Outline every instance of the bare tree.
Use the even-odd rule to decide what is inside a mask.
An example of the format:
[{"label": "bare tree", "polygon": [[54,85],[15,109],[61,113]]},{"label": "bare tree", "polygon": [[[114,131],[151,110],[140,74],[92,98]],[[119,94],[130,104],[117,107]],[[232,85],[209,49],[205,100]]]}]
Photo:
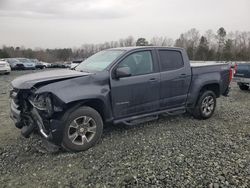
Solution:
[{"label": "bare tree", "polygon": [[126,47],[130,46],[134,46],[135,44],[134,38],[132,36],[128,36],[128,37],[124,39],[124,46]]},{"label": "bare tree", "polygon": [[[239,31],[231,32],[227,33],[224,28],[220,27],[216,34],[211,30],[207,30],[201,38],[198,29],[193,28],[184,33],[181,34],[179,38],[175,40],[175,45],[173,39],[167,37],[161,36],[157,36],[153,37],[150,41],[150,45],[161,46],[173,46],[182,47],[186,49],[190,59],[215,60],[250,60],[250,32],[243,32]],[[136,42],[132,36],[128,36],[127,38],[124,38],[117,41],[113,41],[96,44],[83,44],[80,48],[56,49],[44,49],[40,48],[30,49],[23,46],[19,47],[7,46],[2,46],[2,49],[0,49],[0,58],[13,57],[21,57],[36,58],[43,61],[52,62],[66,60],[71,60],[77,58],[86,58],[99,51],[104,50],[110,48],[140,45],[144,46],[149,45],[148,41],[144,38],[139,38]]]},{"label": "bare tree", "polygon": [[174,41],[173,40],[173,39],[165,37],[159,37],[155,36],[157,37],[153,37],[150,41],[151,44],[155,46],[173,46]]}]

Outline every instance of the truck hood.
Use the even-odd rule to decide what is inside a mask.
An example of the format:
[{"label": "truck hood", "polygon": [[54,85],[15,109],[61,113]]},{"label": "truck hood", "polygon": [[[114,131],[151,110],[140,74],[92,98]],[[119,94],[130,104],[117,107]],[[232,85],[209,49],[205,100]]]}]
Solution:
[{"label": "truck hood", "polygon": [[75,70],[67,70],[63,69],[65,70],[55,70],[42,72],[29,74],[22,76],[19,77],[15,79],[11,82],[13,88],[20,89],[29,89],[33,87],[34,85],[44,83],[44,82],[49,83],[57,81],[65,80],[66,79],[80,77],[89,75],[90,73],[74,71]]}]

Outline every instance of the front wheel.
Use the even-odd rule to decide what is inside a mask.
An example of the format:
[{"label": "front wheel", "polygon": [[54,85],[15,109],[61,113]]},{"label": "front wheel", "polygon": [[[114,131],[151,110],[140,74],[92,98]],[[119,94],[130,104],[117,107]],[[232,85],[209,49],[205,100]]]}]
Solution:
[{"label": "front wheel", "polygon": [[101,117],[99,113],[94,109],[90,107],[84,106],[74,111],[68,116],[66,122],[65,120],[65,125],[63,135],[62,147],[67,150],[70,151],[83,151],[88,149],[93,146],[98,142],[101,137],[103,129],[103,122]]},{"label": "front wheel", "polygon": [[196,105],[193,111],[193,116],[198,119],[206,119],[210,118],[213,114],[215,110],[216,104],[216,97],[213,91],[204,91],[200,96]]}]

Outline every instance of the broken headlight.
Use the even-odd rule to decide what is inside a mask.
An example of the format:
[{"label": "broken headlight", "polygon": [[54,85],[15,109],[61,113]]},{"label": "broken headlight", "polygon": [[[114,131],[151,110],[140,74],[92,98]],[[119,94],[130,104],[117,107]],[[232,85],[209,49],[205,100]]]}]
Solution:
[{"label": "broken headlight", "polygon": [[52,115],[53,113],[53,108],[51,96],[47,94],[39,94],[41,95],[37,95],[33,97],[30,101],[33,106],[37,109],[43,111],[45,111],[48,115]]}]

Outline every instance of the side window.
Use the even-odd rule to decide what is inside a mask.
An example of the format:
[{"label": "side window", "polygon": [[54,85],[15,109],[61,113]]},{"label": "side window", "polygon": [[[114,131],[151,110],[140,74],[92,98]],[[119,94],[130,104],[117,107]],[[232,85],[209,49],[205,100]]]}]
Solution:
[{"label": "side window", "polygon": [[153,70],[153,65],[152,56],[150,51],[142,51],[140,52],[136,52],[128,56],[123,60],[122,61],[118,66],[119,67],[129,67],[131,72],[132,77],[133,76],[137,75],[141,75],[151,73],[155,70]]},{"label": "side window", "polygon": [[161,69],[163,71],[173,70],[178,69],[183,67],[184,65],[182,57],[182,55],[179,51],[165,50],[159,50],[159,55],[160,59]]}]

